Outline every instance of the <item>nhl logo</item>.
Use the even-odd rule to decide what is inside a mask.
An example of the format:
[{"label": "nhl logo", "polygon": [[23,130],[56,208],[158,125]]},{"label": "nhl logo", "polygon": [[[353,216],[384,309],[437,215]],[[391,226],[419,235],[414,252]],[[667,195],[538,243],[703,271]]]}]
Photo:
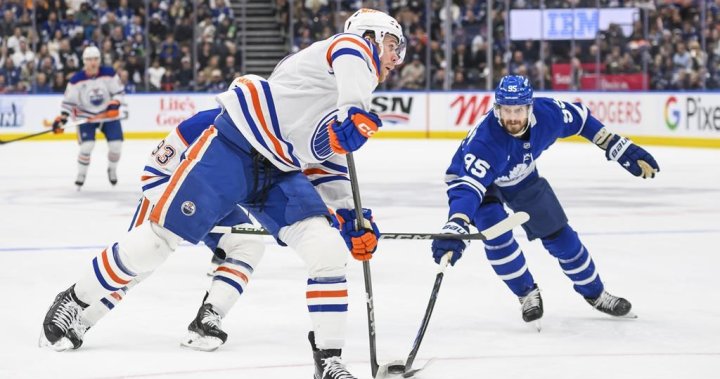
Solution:
[{"label": "nhl logo", "polygon": [[185,201],[181,206],[181,210],[183,214],[187,216],[191,216],[195,213],[196,209],[196,208],[195,204],[191,201]]},{"label": "nhl logo", "polygon": [[524,149],[530,149],[531,146],[529,142],[525,142],[523,145]]}]

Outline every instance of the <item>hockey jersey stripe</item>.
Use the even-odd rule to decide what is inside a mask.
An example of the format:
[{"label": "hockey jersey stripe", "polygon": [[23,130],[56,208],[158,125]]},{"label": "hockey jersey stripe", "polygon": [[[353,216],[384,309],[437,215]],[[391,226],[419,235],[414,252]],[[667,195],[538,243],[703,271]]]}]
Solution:
[{"label": "hockey jersey stripe", "polygon": [[350,179],[344,176],[331,176],[329,177],[324,177],[313,180],[311,180],[311,185],[315,186],[329,182],[341,180],[348,181]]},{"label": "hockey jersey stripe", "polygon": [[310,313],[319,312],[347,312],[348,308],[348,304],[325,304],[321,305],[308,305],[308,309]]},{"label": "hockey jersey stripe", "polygon": [[303,174],[307,176],[314,175],[333,175],[333,173],[331,173],[320,168],[311,168],[303,171]]},{"label": "hockey jersey stripe", "polygon": [[[359,53],[364,52],[366,57],[371,61],[376,75],[379,79],[380,75],[379,65],[380,66],[379,58],[374,48],[370,43],[370,42],[358,36],[345,34],[339,34],[329,47],[326,54],[326,58],[328,65],[332,68],[333,59],[337,58],[333,56],[336,51],[335,49],[337,45],[342,44],[342,46],[339,50],[345,49],[350,50],[354,50]],[[353,54],[364,60],[367,59],[361,54]],[[338,55],[350,54],[346,52]],[[357,50],[358,47],[361,50]]]},{"label": "hockey jersey stripe", "polygon": [[233,287],[234,288],[241,294],[243,293],[243,289],[241,285],[238,283],[226,277],[222,276],[217,276],[217,275],[212,279],[214,280],[221,281]]},{"label": "hockey jersey stripe", "polygon": [[254,269],[247,263],[230,257],[226,257],[225,260],[226,262],[243,267],[245,269],[251,274],[253,273]]},{"label": "hockey jersey stripe", "polygon": [[151,166],[146,165],[144,168],[144,171],[154,174],[158,176],[168,176],[168,174],[161,171]]},{"label": "hockey jersey stripe", "polygon": [[240,278],[243,282],[247,283],[249,280],[247,276],[245,274],[238,270],[223,266],[219,266],[215,271],[217,273],[223,273],[223,272],[231,274]]},{"label": "hockey jersey stripe", "polygon": [[297,166],[300,166],[300,162],[295,157],[293,151],[293,146],[287,141],[283,138],[280,129],[276,110],[269,85],[266,81],[261,81],[260,83],[264,93],[266,102],[271,120],[274,132],[274,136],[278,138],[287,148],[288,154],[293,163]]},{"label": "hockey jersey stripe", "polygon": [[176,128],[175,131],[181,141],[184,145],[186,147],[187,147],[191,144],[188,143],[188,139],[183,135],[180,129],[181,128]]},{"label": "hockey jersey stripe", "polygon": [[344,166],[329,161],[325,161],[320,163],[320,165],[332,170],[347,174],[348,170],[346,166]]},{"label": "hockey jersey stripe", "polygon": [[270,131],[266,122],[260,101],[257,88],[255,86],[252,82],[246,82],[245,85],[248,89],[250,93],[254,111],[266,136],[270,139],[276,153],[286,162],[291,164],[294,163],[291,159],[287,158],[285,154],[278,138]]},{"label": "hockey jersey stripe", "polygon": [[306,291],[306,298],[310,299],[313,298],[330,298],[347,297],[348,295],[347,290],[339,290],[335,291]]},{"label": "hockey jersey stripe", "polygon": [[150,203],[149,199],[145,198],[144,197],[138,209],[138,216],[135,222],[133,227],[137,227],[141,225],[144,221],[148,212],[148,210],[150,207]]},{"label": "hockey jersey stripe", "polygon": [[172,177],[169,184],[165,190],[151,213],[150,220],[162,226],[164,223],[168,208],[180,187],[179,184],[183,182],[187,175],[197,163],[199,157],[203,155],[213,140],[217,135],[217,130],[211,126],[203,132],[201,136],[186,153],[186,158],[179,166]]},{"label": "hockey jersey stripe", "polygon": [[[237,88],[235,91],[237,97],[243,114],[251,132],[252,132],[256,141],[259,142],[263,149],[271,154],[274,159],[278,164],[295,168],[298,167],[293,162],[285,157],[278,155],[278,151],[269,147],[260,130],[254,120],[248,106],[248,103],[241,88]],[[228,122],[232,125],[233,123],[229,116],[224,113],[220,116],[230,119]],[[277,139],[270,135],[269,134],[268,138],[277,142]],[[277,146],[279,147],[279,142]]]},{"label": "hockey jersey stripe", "polygon": [[144,191],[152,189],[166,183],[170,180],[171,176],[166,176],[154,182],[146,185],[142,186],[142,190],[144,193]]}]

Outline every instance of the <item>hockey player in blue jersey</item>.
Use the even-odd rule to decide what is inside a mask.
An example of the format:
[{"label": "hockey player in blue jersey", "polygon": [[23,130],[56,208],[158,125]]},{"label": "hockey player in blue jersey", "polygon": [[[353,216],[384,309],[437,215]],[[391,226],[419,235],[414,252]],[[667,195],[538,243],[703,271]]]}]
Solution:
[{"label": "hockey player in blue jersey", "polygon": [[52,125],[54,133],[63,133],[63,127],[69,119],[83,119],[89,121],[79,126],[78,133],[79,152],[78,157],[78,172],[75,182],[79,189],[84,185],[96,138],[96,130],[100,128],[108,142],[108,165],[107,172],[109,182],[114,186],[117,182],[117,167],[121,155],[123,136],[120,120],[120,108],[124,94],[124,87],[114,69],[110,67],[100,66],[100,50],[94,46],[87,46],[82,53],[83,70],[77,72],[71,77],[63,98],[61,114],[56,117]]},{"label": "hockey player in blue jersey", "polygon": [[[467,234],[471,224],[482,230],[506,217],[503,203],[514,211],[526,211],[531,220],[523,225],[529,240],[539,239],[550,254],[557,258],[561,268],[574,285],[574,289],[594,308],[609,315],[631,317],[631,303],[626,299],[612,295],[606,291],[590,254],[570,225],[561,205],[546,179],[540,176],[536,167],[536,159],[559,138],[580,135],[604,150],[607,159],[618,162],[625,170],[638,177],[653,178],[660,169],[652,155],[626,138],[608,131],[582,104],[565,102],[548,98],[533,98],[533,90],[527,79],[521,76],[504,76],[495,91],[495,107],[464,140],[454,156],[446,173],[447,191],[449,199],[449,218],[442,233]],[[512,231],[485,243],[485,252],[495,272],[520,300],[523,320],[529,322],[539,320],[543,314],[542,297]],[[452,252],[451,265],[460,258],[469,241],[457,240],[435,240],[432,244],[432,254],[437,263],[447,252]]]},{"label": "hockey player in blue jersey", "polygon": [[[312,326],[309,336],[315,365],[315,379],[352,379],[341,358],[345,337],[348,304],[347,267],[348,251],[358,260],[370,260],[377,246],[378,230],[368,209],[356,220],[345,154],[359,150],[380,128],[381,120],[369,110],[373,91],[404,58],[405,39],[399,22],[383,12],[361,8],[346,21],[345,32],[315,43],[281,61],[268,80],[251,74],[244,76],[239,87],[219,94],[216,99],[224,110],[189,148],[182,163],[172,174],[165,189],[151,212],[149,221],[133,229],[85,266],[80,280],[56,296],[44,318],[42,334],[47,346],[61,350],[87,304],[100,300],[139,274],[151,272],[164,262],[182,240],[198,244],[232,205],[239,204],[249,211],[280,243],[292,247],[307,266],[306,303]],[[328,208],[333,209],[341,222],[340,233],[330,225]]]}]

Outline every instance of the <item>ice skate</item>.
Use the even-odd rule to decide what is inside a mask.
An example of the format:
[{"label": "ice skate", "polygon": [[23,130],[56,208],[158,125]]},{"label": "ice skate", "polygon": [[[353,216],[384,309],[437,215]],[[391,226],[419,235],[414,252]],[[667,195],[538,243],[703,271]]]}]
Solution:
[{"label": "ice skate", "polygon": [[82,344],[84,333],[87,328],[81,320],[81,314],[83,310],[87,305],[78,300],[74,292],[74,285],[68,289],[58,294],[53,303],[46,314],[39,342],[39,347],[46,347],[56,351],[62,351],[79,348]]},{"label": "ice skate", "polygon": [[211,304],[203,304],[200,308],[196,317],[188,327],[188,335],[181,343],[182,346],[188,347],[196,350],[205,351],[213,351],[226,342],[227,338],[227,334],[221,328],[221,317],[213,308]]},{"label": "ice skate", "polygon": [[518,298],[521,304],[522,318],[526,323],[534,322],[538,332],[541,331],[541,319],[543,315],[543,303],[538,286],[535,284],[532,290],[526,295]]},{"label": "ice skate", "polygon": [[115,186],[117,183],[117,174],[116,169],[110,168],[109,167],[107,171],[108,175],[108,179],[111,185]]},{"label": "ice skate", "polygon": [[86,177],[86,175],[79,172],[74,183],[77,187],[78,192],[84,184]]},{"label": "ice skate", "polygon": [[632,305],[629,301],[623,298],[615,296],[605,291],[603,291],[600,296],[594,299],[586,298],[584,299],[592,306],[599,311],[615,317],[632,318],[637,318],[637,315],[631,312]]},{"label": "ice skate", "polygon": [[316,347],[314,337],[314,332],[310,332],[308,336],[312,348],[315,365],[315,370],[314,379],[358,379],[351,374],[350,374],[342,361],[341,355],[342,349],[325,349],[321,350]]}]

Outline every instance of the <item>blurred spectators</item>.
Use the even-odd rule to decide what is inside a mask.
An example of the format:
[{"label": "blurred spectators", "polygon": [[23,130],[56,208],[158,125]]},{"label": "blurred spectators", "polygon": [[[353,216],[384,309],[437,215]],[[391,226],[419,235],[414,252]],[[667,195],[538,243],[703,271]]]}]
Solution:
[{"label": "blurred spectators", "polygon": [[[207,68],[206,64],[211,61],[216,65],[204,76],[209,77],[213,69],[220,69],[222,81],[240,72],[242,55],[236,47],[237,27],[230,3],[226,0],[87,0],[1,0],[0,5],[0,74],[3,93],[31,92],[35,93],[64,92],[68,78],[81,67],[80,55],[85,46],[94,45],[101,49],[101,62],[116,69],[128,92],[149,91],[208,91],[208,83],[203,79],[197,88],[193,78]],[[197,4],[197,40],[193,42],[193,3]],[[200,53],[193,68],[192,54],[195,42]]]},{"label": "blurred spectators", "polygon": [[[571,88],[580,88],[584,77],[595,74],[628,75],[646,73],[649,89],[720,89],[720,0],[661,0],[656,2],[635,0],[599,0],[601,7],[638,7],[641,13],[631,25],[612,24],[598,33],[598,40],[558,41],[511,41],[508,37],[508,4],[514,9],[538,9],[541,0],[494,1],[491,19],[492,29],[487,31],[487,3],[477,0],[453,0],[447,13],[442,1],[398,0],[295,0],[291,3],[287,0],[268,0],[275,6],[274,17],[277,27],[286,34],[289,52],[304,48],[341,30],[344,20],[358,7],[373,7],[386,10],[403,26],[407,39],[406,63],[392,73],[382,89],[443,89],[447,70],[451,88],[484,88],[492,65],[492,86],[503,75],[512,73],[528,75],[537,88],[553,89],[553,71],[560,65],[571,68],[566,83]],[[63,91],[69,77],[81,67],[80,54],[86,45],[95,45],[100,49],[102,63],[115,68],[129,92],[160,91],[215,91],[241,73],[244,53],[238,43],[242,26],[232,8],[233,0],[1,0],[0,5],[0,93]],[[546,8],[595,8],[597,0],[543,0]],[[451,23],[449,57],[445,56],[445,32],[443,22],[447,17]],[[701,4],[708,7],[702,13]],[[488,63],[488,49],[492,52]]]}]

